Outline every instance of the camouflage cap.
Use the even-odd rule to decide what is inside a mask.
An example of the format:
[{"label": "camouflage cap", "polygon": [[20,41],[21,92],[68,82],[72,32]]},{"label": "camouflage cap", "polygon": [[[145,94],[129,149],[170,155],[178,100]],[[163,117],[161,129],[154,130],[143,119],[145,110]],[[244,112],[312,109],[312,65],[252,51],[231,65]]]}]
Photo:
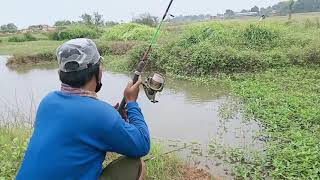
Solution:
[{"label": "camouflage cap", "polygon": [[74,39],[67,42],[57,48],[56,54],[58,61],[59,65],[59,69],[63,72],[71,72],[80,71],[89,68],[90,66],[95,64],[99,62],[102,57],[100,55],[97,48],[95,43],[92,40],[84,38],[77,38],[79,39]]}]

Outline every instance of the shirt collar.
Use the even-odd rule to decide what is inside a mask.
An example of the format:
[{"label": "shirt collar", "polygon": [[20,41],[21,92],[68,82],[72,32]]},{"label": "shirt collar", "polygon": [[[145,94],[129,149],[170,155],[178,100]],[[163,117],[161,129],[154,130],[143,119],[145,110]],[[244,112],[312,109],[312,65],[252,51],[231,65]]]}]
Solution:
[{"label": "shirt collar", "polygon": [[63,83],[61,85],[61,92],[62,92],[68,95],[80,96],[89,97],[96,99],[98,99],[98,97],[96,93],[91,91],[86,90],[81,88],[75,88]]}]

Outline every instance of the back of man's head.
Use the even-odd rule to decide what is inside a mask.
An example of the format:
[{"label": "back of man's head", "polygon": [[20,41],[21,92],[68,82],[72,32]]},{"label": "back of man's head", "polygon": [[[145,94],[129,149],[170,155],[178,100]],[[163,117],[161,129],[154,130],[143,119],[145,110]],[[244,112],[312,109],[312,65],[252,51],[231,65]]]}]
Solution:
[{"label": "back of man's head", "polygon": [[58,48],[56,53],[59,65],[59,77],[62,83],[66,84],[72,87],[78,88],[82,87],[87,83],[95,76],[97,76],[99,72],[99,68],[101,57],[94,42],[92,40],[83,38],[74,39],[67,42],[62,45]]}]

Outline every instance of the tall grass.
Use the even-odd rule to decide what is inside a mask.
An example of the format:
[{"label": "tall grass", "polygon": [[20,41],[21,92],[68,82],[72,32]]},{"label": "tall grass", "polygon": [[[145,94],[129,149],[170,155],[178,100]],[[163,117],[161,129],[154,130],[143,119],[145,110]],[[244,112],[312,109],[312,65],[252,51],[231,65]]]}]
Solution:
[{"label": "tall grass", "polygon": [[102,37],[102,39],[107,40],[125,41],[130,40],[135,40],[148,41],[151,37],[154,32],[154,28],[149,27],[149,26],[131,23],[127,24],[123,24],[114,26],[106,29]]}]

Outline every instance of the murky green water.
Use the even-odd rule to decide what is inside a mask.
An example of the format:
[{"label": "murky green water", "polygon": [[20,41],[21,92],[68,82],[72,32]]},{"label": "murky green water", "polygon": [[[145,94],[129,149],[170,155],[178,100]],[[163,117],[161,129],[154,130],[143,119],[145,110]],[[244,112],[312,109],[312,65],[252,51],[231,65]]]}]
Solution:
[{"label": "murky green water", "polygon": [[[186,81],[173,79],[169,79],[166,88],[158,97],[159,103],[154,105],[148,101],[143,91],[140,92],[139,102],[149,126],[152,137],[156,139],[160,139],[165,141],[172,145],[171,149],[184,143],[197,142],[203,147],[207,146],[212,138],[218,138],[225,144],[236,146],[245,146],[248,144],[254,144],[252,136],[254,132],[259,127],[254,123],[245,124],[241,122],[242,117],[241,113],[238,113],[227,121],[221,120],[219,114],[221,107],[225,107],[229,105],[230,98],[224,88],[217,86],[209,88]],[[22,119],[33,120],[34,116],[32,115],[41,99],[48,93],[59,89],[60,85],[57,72],[55,65],[49,66],[26,66],[17,70],[10,70],[5,66],[6,57],[0,57],[0,81],[1,85],[0,104],[0,121],[10,120],[12,114],[19,114],[15,121]],[[109,72],[105,72],[103,78],[103,89],[99,94],[99,98],[111,104],[115,104],[121,100],[123,90],[130,78],[128,75]],[[219,175],[224,171],[217,168],[212,172]],[[201,159],[204,162],[208,161],[208,158]]]}]

